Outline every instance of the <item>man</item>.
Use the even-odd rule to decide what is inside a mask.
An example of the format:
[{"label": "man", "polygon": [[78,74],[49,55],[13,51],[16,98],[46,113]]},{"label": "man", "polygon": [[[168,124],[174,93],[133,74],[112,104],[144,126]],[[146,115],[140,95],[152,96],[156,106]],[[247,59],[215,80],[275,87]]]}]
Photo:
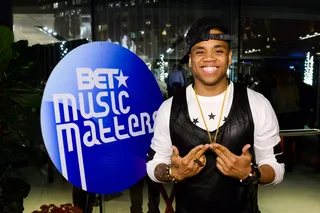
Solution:
[{"label": "man", "polygon": [[170,97],[174,95],[180,88],[185,86],[184,75],[183,77],[182,69],[181,65],[179,66],[175,64],[173,67],[173,68],[168,77],[168,84],[170,91]]},{"label": "man", "polygon": [[244,86],[228,81],[226,74],[228,67],[232,62],[232,52],[230,48],[231,37],[221,24],[210,18],[203,18],[195,23],[188,32],[186,39],[189,51],[180,63],[188,63],[194,74],[194,84],[182,90],[178,94],[164,102],[158,111],[154,128],[154,135],[148,156],[151,160],[147,162],[147,171],[149,176],[153,181],[163,183],[174,181],[175,185],[176,197],[176,213],[260,213],[257,202],[257,192],[258,184],[268,185],[281,183],[284,173],[284,165],[280,160],[281,154],[278,122],[274,112],[268,100],[260,94]]}]

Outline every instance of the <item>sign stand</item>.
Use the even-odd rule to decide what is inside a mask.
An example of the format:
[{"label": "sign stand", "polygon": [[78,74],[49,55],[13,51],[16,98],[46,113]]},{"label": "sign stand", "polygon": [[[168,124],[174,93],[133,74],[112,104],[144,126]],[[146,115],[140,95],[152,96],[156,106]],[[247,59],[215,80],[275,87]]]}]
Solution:
[{"label": "sign stand", "polygon": [[103,212],[104,207],[103,209],[104,204],[103,206],[104,202],[103,204],[104,201],[102,195],[99,194],[99,203],[100,213],[104,213]]}]

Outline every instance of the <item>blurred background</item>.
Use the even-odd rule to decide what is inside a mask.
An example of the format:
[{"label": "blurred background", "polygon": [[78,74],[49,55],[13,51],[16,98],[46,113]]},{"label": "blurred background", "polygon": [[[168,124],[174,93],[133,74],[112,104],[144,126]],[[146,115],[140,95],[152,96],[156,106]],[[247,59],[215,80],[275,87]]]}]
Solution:
[{"label": "blurred background", "polygon": [[[49,75],[60,60],[73,49],[83,44],[94,41],[109,41],[130,49],[144,61],[154,75],[166,100],[174,94],[174,83],[179,83],[185,87],[194,81],[189,67],[179,65],[179,61],[186,52],[185,35],[193,22],[205,16],[213,16],[223,22],[237,38],[231,45],[233,53],[233,62],[228,71],[229,78],[236,82],[243,82],[249,87],[263,94],[271,103],[277,114],[281,130],[300,129],[319,129],[319,122],[320,16],[320,1],[316,0],[293,1],[289,0],[108,0],[2,0],[0,8],[0,34],[5,36],[0,37],[0,166],[0,212],[32,212],[39,209],[43,205],[58,205],[69,203],[88,212],[100,212],[99,203],[103,204],[104,212],[121,213],[125,212],[136,213],[147,212],[151,213],[166,212],[165,194],[170,195],[172,186],[153,184],[146,177],[129,190],[113,195],[103,195],[102,200],[96,195],[86,193],[72,186],[62,178],[51,163],[43,144],[41,133],[39,115],[42,93]],[[284,182],[279,186],[260,187],[259,202],[262,213],[311,213],[320,212],[320,203],[318,199],[320,195],[320,149],[318,135],[301,135],[297,137],[282,137],[282,146],[285,153],[286,171]],[[172,82],[170,74],[177,71],[185,76],[183,82]]]}]

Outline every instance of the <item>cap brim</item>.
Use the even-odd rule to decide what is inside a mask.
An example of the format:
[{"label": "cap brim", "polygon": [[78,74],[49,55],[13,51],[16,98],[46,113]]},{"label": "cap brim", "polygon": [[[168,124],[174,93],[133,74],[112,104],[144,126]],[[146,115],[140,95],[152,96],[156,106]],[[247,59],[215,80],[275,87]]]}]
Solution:
[{"label": "cap brim", "polygon": [[180,64],[185,64],[189,62],[189,53],[188,51],[180,61]]}]

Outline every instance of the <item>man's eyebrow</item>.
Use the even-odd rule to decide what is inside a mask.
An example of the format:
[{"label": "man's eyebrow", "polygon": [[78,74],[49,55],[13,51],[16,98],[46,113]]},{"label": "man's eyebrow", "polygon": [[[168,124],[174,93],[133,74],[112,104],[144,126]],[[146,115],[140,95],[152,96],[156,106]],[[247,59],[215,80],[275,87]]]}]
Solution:
[{"label": "man's eyebrow", "polygon": [[223,45],[215,45],[214,48],[225,48],[226,50],[227,47]]},{"label": "man's eyebrow", "polygon": [[198,46],[193,49],[194,51],[197,50],[201,50],[206,49],[202,46]]},{"label": "man's eyebrow", "polygon": [[[193,50],[195,51],[196,50],[202,50],[206,48],[202,46],[197,46],[196,47],[195,46]],[[218,45],[214,45],[213,48],[217,49],[215,48],[221,48],[228,49],[223,45],[222,45],[216,44]]]}]

